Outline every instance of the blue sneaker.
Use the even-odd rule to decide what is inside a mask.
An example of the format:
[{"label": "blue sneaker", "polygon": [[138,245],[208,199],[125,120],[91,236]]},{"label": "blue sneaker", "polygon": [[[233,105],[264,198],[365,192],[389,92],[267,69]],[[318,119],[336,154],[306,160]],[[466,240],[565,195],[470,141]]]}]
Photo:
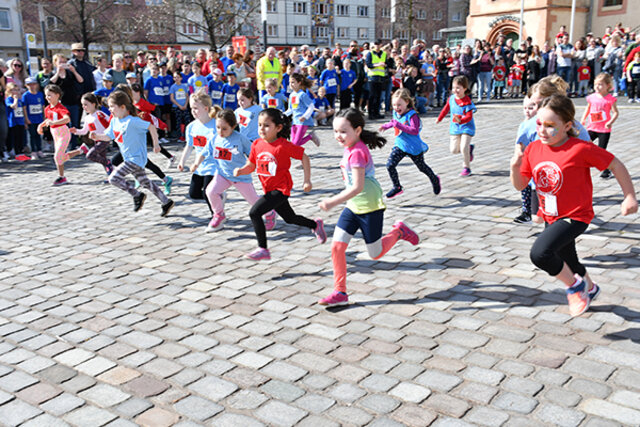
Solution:
[{"label": "blue sneaker", "polygon": [[163,191],[166,196],[169,196],[171,193],[171,187],[173,182],[173,178],[169,176],[166,176],[166,180],[163,185],[164,189]]},{"label": "blue sneaker", "polygon": [[595,283],[593,283],[593,288],[587,292],[590,300],[591,301],[595,300],[599,295],[600,294],[600,290],[599,286]]}]

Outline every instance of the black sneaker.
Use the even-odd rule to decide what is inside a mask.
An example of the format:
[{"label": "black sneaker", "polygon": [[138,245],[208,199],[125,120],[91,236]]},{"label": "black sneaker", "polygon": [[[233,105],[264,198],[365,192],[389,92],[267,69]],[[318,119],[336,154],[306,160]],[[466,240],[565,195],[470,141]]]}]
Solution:
[{"label": "black sneaker", "polygon": [[403,191],[402,187],[395,187],[391,189],[386,195],[387,198],[391,199],[403,193]]},{"label": "black sneaker", "polygon": [[140,210],[143,206],[146,199],[146,194],[141,192],[140,191],[139,195],[133,197],[134,201],[134,212],[136,212]]},{"label": "black sneaker", "polygon": [[593,285],[592,289],[588,291],[588,295],[590,300],[592,301],[596,299],[599,295],[600,294],[600,290],[599,286],[595,283],[593,283]]},{"label": "black sneaker", "polygon": [[611,171],[609,169],[605,169],[600,175],[601,178],[606,179],[610,178],[611,176]]},{"label": "black sneaker", "polygon": [[514,217],[514,222],[521,224],[526,224],[531,223],[531,215],[525,212],[522,212],[520,215],[515,218]]},{"label": "black sneaker", "polygon": [[440,194],[441,190],[441,181],[439,176],[436,176],[437,180],[436,182],[432,183],[434,194],[436,195]]},{"label": "black sneaker", "polygon": [[162,210],[161,215],[162,217],[166,217],[174,206],[175,204],[173,200],[169,199],[170,200],[166,203],[162,205]]}]

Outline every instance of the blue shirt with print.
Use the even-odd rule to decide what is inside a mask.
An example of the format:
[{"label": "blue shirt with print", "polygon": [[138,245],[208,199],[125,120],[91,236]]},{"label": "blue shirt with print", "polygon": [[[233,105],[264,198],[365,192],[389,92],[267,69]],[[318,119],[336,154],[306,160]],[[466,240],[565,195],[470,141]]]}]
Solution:
[{"label": "blue shirt with print", "polygon": [[8,123],[9,127],[24,126],[24,115],[23,104],[22,99],[18,99],[18,104],[15,109],[9,106],[14,103],[14,97],[7,97],[5,102],[7,109],[7,115]]},{"label": "blue shirt with print", "polygon": [[29,120],[32,124],[41,124],[44,120],[44,113],[45,100],[43,92],[38,92],[34,94],[30,92],[27,92],[22,95],[22,100],[23,104],[26,108],[27,112],[27,116]]},{"label": "blue shirt with print", "polygon": [[250,141],[254,141],[259,138],[258,131],[258,116],[262,110],[262,107],[258,105],[252,105],[246,109],[239,107],[235,112],[240,134],[247,137]]},{"label": "blue shirt with print", "polygon": [[[173,84],[170,89],[170,94],[173,94],[174,99],[181,107],[185,106],[188,100],[189,94],[189,87],[184,84]],[[172,102],[172,106],[176,106]]]},{"label": "blue shirt with print", "polygon": [[240,88],[238,84],[235,84],[232,86],[228,84],[224,84],[222,92],[223,92],[223,98],[222,107],[226,109],[230,109],[234,110],[238,107],[237,98],[237,93]]},{"label": "blue shirt with print", "polygon": [[205,152],[214,157],[217,163],[217,173],[228,180],[234,182],[252,182],[251,174],[243,175],[236,177],[233,176],[233,170],[244,166],[251,150],[252,142],[246,137],[233,130],[229,137],[224,137],[217,135],[213,140],[208,142]]},{"label": "blue shirt with print", "polygon": [[105,135],[109,136],[117,145],[125,161],[131,162],[144,169],[147,162],[147,149],[146,136],[150,123],[143,120],[138,117],[129,115],[121,119],[112,116],[109,126],[105,131]]},{"label": "blue shirt with print", "polygon": [[204,124],[197,120],[192,121],[186,128],[185,133],[187,145],[194,148],[196,156],[203,155],[204,159],[194,173],[200,176],[214,176],[217,170],[217,163],[213,156],[214,155],[207,155],[205,151],[207,144],[215,138],[217,133],[216,128],[216,119],[211,119],[210,121]]},{"label": "blue shirt with print", "polygon": [[217,81],[211,80],[208,85],[210,95],[212,99],[212,104],[222,106],[223,94],[222,90],[225,84],[223,81]]},{"label": "blue shirt with print", "polygon": [[164,105],[164,91],[163,82],[160,76],[156,77],[151,76],[145,83],[144,88],[148,93],[148,101],[156,105],[160,106]]}]

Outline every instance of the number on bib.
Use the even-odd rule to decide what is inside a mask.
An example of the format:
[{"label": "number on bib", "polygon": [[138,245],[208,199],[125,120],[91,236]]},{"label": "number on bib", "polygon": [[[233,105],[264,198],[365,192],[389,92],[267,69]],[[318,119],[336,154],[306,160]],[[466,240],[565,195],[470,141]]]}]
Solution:
[{"label": "number on bib", "polygon": [[232,157],[232,153],[229,149],[221,147],[215,147],[215,149],[214,158],[217,159],[225,161],[231,161]]},{"label": "number on bib", "polygon": [[206,144],[207,140],[205,136],[197,135],[199,136],[194,136],[193,141],[193,145],[197,147],[204,147]]}]

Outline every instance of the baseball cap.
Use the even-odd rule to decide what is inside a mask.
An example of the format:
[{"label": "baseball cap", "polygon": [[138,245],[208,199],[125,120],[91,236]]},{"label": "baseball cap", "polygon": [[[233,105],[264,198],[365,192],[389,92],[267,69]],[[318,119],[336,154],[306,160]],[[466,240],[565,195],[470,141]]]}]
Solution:
[{"label": "baseball cap", "polygon": [[25,84],[34,84],[39,82],[34,78],[32,77],[29,77],[25,80]]},{"label": "baseball cap", "polygon": [[128,72],[126,75],[126,79],[133,78],[137,78],[137,75],[133,72]]},{"label": "baseball cap", "polygon": [[222,70],[218,69],[220,68],[216,68],[213,70],[213,74],[221,75],[223,74]]},{"label": "baseball cap", "polygon": [[109,74],[104,74],[103,77],[103,81],[113,81],[113,77]]}]

